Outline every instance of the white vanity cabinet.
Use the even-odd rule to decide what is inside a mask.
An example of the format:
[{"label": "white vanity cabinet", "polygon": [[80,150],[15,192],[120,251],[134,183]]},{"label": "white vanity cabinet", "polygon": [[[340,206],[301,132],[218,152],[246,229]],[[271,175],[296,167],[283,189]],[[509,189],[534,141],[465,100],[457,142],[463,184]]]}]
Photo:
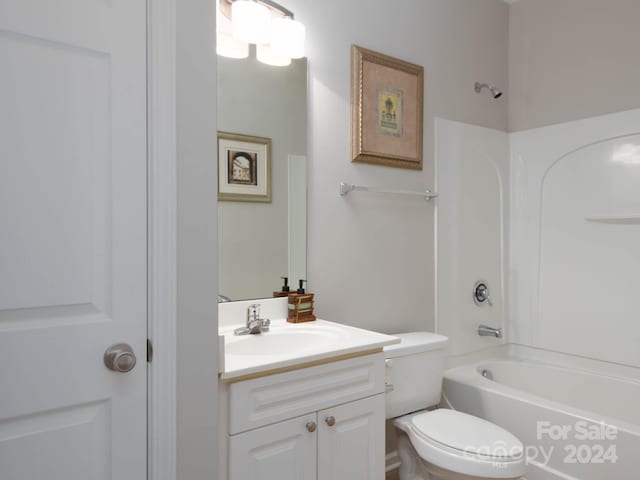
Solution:
[{"label": "white vanity cabinet", "polygon": [[[318,412],[318,423],[319,427],[317,456],[318,480],[383,480],[385,472],[384,418],[385,412],[385,397],[383,393],[373,397],[334,407]],[[335,423],[331,425],[327,420],[333,418]]]},{"label": "white vanity cabinet", "polygon": [[306,425],[316,423],[316,414],[300,417],[232,436],[229,440],[229,480],[267,479],[316,480],[316,462],[317,440],[316,432],[309,432]]},{"label": "white vanity cabinet", "polygon": [[232,383],[228,387],[228,480],[262,479],[267,480],[384,480],[384,424],[385,408],[384,385],[384,357],[381,352],[358,357]]}]

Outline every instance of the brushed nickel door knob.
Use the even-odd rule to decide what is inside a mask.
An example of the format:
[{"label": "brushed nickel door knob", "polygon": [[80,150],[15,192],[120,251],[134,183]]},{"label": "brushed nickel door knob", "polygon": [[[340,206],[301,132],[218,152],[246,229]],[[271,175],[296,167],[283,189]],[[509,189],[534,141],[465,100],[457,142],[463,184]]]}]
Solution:
[{"label": "brushed nickel door knob", "polygon": [[117,343],[119,344],[114,344],[107,348],[104,354],[104,362],[108,369],[116,372],[125,373],[130,372],[136,366],[136,357],[131,346],[125,343]]},{"label": "brushed nickel door knob", "polygon": [[315,422],[308,422],[306,425],[307,430],[312,433],[316,431],[317,426]]},{"label": "brushed nickel door knob", "polygon": [[335,418],[334,416],[330,416],[326,418],[325,421],[328,426],[331,427],[335,425]]}]

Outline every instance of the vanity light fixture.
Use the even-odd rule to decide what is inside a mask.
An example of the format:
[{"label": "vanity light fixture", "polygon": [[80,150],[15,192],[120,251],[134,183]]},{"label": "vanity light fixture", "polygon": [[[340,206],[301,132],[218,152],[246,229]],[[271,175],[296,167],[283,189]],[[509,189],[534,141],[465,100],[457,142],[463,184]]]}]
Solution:
[{"label": "vanity light fixture", "polygon": [[216,24],[216,50],[217,54],[228,58],[241,59],[249,57],[249,45],[246,41],[239,40],[233,36],[232,23],[230,17],[223,14],[220,8],[220,0],[217,0],[218,11]]},{"label": "vanity light fixture", "polygon": [[271,44],[259,44],[256,48],[256,56],[257,60],[263,63],[273,66],[287,66],[291,64],[291,58],[285,55],[281,55],[275,52]]},{"label": "vanity light fixture", "polygon": [[268,43],[271,31],[271,13],[268,7],[256,1],[250,0],[239,0],[233,2],[231,8],[231,16],[233,36],[237,39],[248,43],[259,44]]},{"label": "vanity light fixture", "polygon": [[293,58],[300,58],[304,57],[305,28],[303,24],[295,20],[293,12],[270,0],[217,0],[218,11],[217,34],[217,51],[219,55],[235,58],[247,58],[250,44],[256,44],[256,58],[263,63],[276,66],[288,66]]}]

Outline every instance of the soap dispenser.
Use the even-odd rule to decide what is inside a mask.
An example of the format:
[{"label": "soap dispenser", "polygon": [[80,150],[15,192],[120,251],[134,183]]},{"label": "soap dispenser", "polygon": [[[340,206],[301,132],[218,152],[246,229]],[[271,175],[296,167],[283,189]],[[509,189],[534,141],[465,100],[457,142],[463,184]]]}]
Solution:
[{"label": "soap dispenser", "polygon": [[287,321],[291,323],[298,323],[317,320],[313,312],[314,308],[314,293],[305,293],[304,284],[307,280],[299,279],[299,287],[296,292],[288,295],[288,314]]},{"label": "soap dispenser", "polygon": [[290,288],[288,285],[288,277],[279,277],[284,280],[284,284],[282,287],[280,291],[274,291],[273,293],[273,297],[285,297],[289,295],[290,293]]}]

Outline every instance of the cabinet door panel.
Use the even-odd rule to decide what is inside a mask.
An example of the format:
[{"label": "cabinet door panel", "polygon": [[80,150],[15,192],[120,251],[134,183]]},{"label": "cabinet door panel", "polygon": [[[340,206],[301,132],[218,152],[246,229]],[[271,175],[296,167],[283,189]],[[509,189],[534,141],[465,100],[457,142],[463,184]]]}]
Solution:
[{"label": "cabinet door panel", "polygon": [[385,457],[384,444],[385,437],[384,428],[385,396],[381,394],[318,412],[318,480],[383,480],[385,475],[384,468]]},{"label": "cabinet door panel", "polygon": [[229,437],[229,480],[316,480],[316,464],[317,432],[309,432],[307,424],[316,422],[316,414],[314,413]]}]

